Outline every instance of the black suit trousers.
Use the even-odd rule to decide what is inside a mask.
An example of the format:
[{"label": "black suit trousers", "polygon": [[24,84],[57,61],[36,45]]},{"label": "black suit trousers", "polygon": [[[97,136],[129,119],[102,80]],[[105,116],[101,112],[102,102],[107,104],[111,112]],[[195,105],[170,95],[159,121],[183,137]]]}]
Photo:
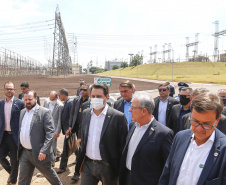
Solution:
[{"label": "black suit trousers", "polygon": [[[4,136],[3,137],[2,142],[0,145],[0,162],[3,167],[10,175],[10,180],[12,184],[15,184],[17,182],[18,170],[19,162],[17,159],[17,146],[14,141],[12,134],[8,134],[7,132],[4,132]],[[11,166],[10,164],[6,157],[10,152],[9,158],[10,157]]]}]

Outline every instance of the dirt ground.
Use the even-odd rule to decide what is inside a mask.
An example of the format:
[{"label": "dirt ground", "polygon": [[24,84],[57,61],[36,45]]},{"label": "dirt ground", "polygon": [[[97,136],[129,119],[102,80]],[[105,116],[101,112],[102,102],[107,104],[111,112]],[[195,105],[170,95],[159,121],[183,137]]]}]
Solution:
[{"label": "dirt ground", "polygon": [[[61,76],[57,77],[43,76],[33,76],[11,77],[0,77],[0,86],[3,90],[4,82],[11,81],[15,84],[16,92],[15,96],[18,97],[18,94],[21,93],[20,89],[20,85],[23,81],[27,81],[29,84],[31,89],[35,90],[41,99],[41,105],[44,101],[44,97],[48,97],[50,91],[54,90],[58,91],[62,88],[68,89],[70,96],[74,96],[76,93],[79,86],[79,80],[81,79],[85,80],[88,84],[92,84],[94,81],[94,77],[99,77],[96,75],[72,75],[65,78]],[[63,185],[75,184],[79,185],[81,182],[74,183],[71,179],[74,173],[75,166],[71,163],[76,159],[73,154],[69,159],[68,164],[67,171],[59,175]],[[140,91],[145,90],[150,90],[158,88],[158,82],[151,82],[136,80],[130,80],[136,86],[136,90]],[[40,174],[38,170],[35,170],[32,180],[31,185],[37,185],[49,184],[47,180]],[[120,89],[118,89],[120,82],[126,79],[114,78],[112,76],[111,83],[112,86],[108,89],[110,93],[118,93]],[[0,164],[0,184],[5,185],[8,178],[8,174]],[[62,151],[64,137],[61,133],[58,142],[58,146]],[[0,99],[4,98],[3,91],[0,91]],[[57,162],[54,169],[58,169],[60,162]]]}]

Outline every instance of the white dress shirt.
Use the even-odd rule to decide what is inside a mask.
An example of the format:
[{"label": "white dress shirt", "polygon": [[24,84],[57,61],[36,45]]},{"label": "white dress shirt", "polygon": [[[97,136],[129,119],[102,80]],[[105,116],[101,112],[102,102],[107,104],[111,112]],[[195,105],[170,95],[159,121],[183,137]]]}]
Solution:
[{"label": "white dress shirt", "polygon": [[36,108],[36,106],[34,107],[28,112],[26,108],[26,111],[22,120],[21,128],[20,133],[20,142],[23,147],[27,149],[32,149],[31,143],[30,140],[30,134],[31,122],[34,112]]},{"label": "white dress shirt", "polygon": [[102,160],[100,153],[100,151],[99,147],[101,134],[103,125],[108,108],[108,107],[107,103],[105,107],[98,117],[93,111],[93,109],[92,108],[91,114],[90,127],[89,125],[88,139],[86,149],[86,156],[90,158],[90,159],[97,160]]},{"label": "white dress shirt", "polygon": [[154,116],[153,116],[151,121],[148,124],[141,126],[137,123],[135,123],[136,127],[130,140],[129,143],[127,155],[126,161],[126,165],[127,169],[131,170],[132,163],[132,159],[137,147],[141,140],[144,134],[148,128],[149,126],[152,122],[154,118]]},{"label": "white dress shirt", "polygon": [[52,113],[54,108],[56,104],[56,101],[52,101],[52,103],[50,100],[49,105],[49,109],[51,112]]},{"label": "white dress shirt", "polygon": [[162,124],[166,126],[166,113],[168,102],[168,98],[167,100],[163,102],[163,101],[160,100],[159,102],[158,115],[158,121]]},{"label": "white dress shirt", "polygon": [[208,140],[203,144],[199,146],[197,145],[195,140],[194,139],[194,133],[193,135],[189,146],[184,157],[180,170],[176,185],[196,185],[198,181],[202,171],[205,165],[206,160],[213,145],[215,138],[215,131],[214,131]]},{"label": "white dress shirt", "polygon": [[5,98],[4,110],[5,122],[5,131],[11,131],[10,121],[11,119],[11,115],[13,100],[14,100],[14,96],[11,98],[12,99],[7,102]]}]

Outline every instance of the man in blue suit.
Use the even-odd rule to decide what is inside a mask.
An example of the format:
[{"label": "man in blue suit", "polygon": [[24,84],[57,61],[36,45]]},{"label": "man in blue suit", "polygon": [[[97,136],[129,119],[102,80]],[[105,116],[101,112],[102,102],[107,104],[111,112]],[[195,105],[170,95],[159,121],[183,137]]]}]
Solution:
[{"label": "man in blue suit", "polygon": [[221,185],[226,184],[226,136],[220,131],[216,127],[220,119],[223,108],[222,100],[216,95],[211,93],[200,93],[197,97],[193,99],[191,104],[192,112],[190,120],[192,129],[187,130],[179,132],[176,136],[159,182],[159,185],[205,185]]},{"label": "man in blue suit", "polygon": [[[17,180],[18,172],[18,167],[19,163],[17,157],[17,145],[18,141],[19,121],[20,111],[24,108],[24,104],[22,100],[20,100],[15,97],[14,98],[15,90],[14,83],[9,81],[4,84],[4,91],[6,98],[1,100],[0,103],[0,162],[6,171],[10,174],[10,178],[8,179],[7,183],[16,184]],[[6,158],[6,156],[10,153],[9,158],[10,156],[10,164],[9,162]]]}]

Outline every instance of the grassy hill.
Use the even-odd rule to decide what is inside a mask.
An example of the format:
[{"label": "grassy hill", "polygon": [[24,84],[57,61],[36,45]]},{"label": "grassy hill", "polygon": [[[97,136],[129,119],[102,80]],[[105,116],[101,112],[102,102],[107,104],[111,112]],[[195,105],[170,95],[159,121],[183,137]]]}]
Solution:
[{"label": "grassy hill", "polygon": [[[184,63],[163,63],[147,64],[141,65],[137,67],[128,67],[123,69],[119,69],[110,71],[103,72],[98,74],[109,76],[115,76],[134,77],[151,79],[168,80],[172,80],[172,65],[173,67],[173,81],[193,82],[200,83],[226,84],[226,63],[224,62],[186,62]],[[158,79],[157,77],[158,74]]]}]

